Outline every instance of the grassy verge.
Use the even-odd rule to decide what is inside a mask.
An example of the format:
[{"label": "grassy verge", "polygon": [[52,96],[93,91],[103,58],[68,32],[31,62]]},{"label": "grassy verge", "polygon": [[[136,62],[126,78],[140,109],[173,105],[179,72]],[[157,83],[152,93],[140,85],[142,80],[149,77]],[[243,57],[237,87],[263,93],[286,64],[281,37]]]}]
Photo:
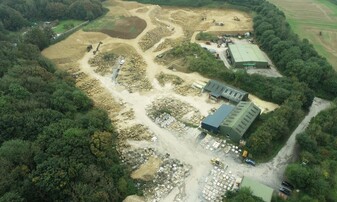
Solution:
[{"label": "grassy verge", "polygon": [[56,34],[60,34],[63,33],[68,30],[79,25],[80,24],[84,22],[85,21],[77,20],[61,20],[57,26],[53,28],[53,30]]}]

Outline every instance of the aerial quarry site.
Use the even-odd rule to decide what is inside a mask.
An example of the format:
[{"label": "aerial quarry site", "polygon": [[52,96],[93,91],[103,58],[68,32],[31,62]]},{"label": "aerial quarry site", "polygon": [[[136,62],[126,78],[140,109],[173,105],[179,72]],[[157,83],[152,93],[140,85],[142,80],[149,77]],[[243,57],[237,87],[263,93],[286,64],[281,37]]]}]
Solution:
[{"label": "aerial quarry site", "polygon": [[[311,118],[330,104],[316,97],[308,114],[276,156],[267,163],[255,163],[243,149],[245,142],[238,140],[243,134],[211,135],[212,130],[226,131],[236,123],[229,122],[235,113],[244,116],[252,112],[247,128],[260,113],[269,113],[278,108],[277,104],[264,101],[250,93],[211,80],[196,73],[187,73],[179,70],[180,61],[165,61],[165,53],[176,45],[186,41],[199,44],[206,49],[214,52],[219,60],[223,60],[224,68],[235,69],[228,58],[228,46],[223,43],[200,41],[196,40],[196,35],[201,31],[214,33],[220,36],[225,34],[248,33],[253,31],[252,16],[241,11],[205,8],[186,8],[164,7],[127,1],[109,0],[103,4],[110,10],[101,20],[108,24],[110,19],[114,21],[111,26],[122,27],[118,30],[85,31],[79,30],[64,40],[44,50],[43,55],[55,62],[60,69],[68,72],[76,79],[76,85],[90,96],[97,106],[107,111],[119,135],[117,148],[123,163],[132,171],[131,176],[143,190],[143,196],[130,196],[124,201],[222,201],[225,191],[239,189],[242,184],[254,184],[264,190],[261,197],[266,201],[270,201],[273,190],[277,191],[283,179],[283,174],[286,166],[292,158],[295,148],[295,135],[305,130]],[[269,68],[250,68],[248,72],[273,77],[281,77],[266,55],[260,51]],[[251,43],[248,39],[230,38],[235,44],[244,46]],[[211,123],[222,110],[226,111],[217,126]],[[230,94],[226,94],[228,89]]]}]

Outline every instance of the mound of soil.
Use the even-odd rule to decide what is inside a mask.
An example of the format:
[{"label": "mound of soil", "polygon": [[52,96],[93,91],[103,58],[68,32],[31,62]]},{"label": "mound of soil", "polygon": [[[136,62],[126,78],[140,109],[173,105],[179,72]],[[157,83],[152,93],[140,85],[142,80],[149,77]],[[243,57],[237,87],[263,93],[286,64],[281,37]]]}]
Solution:
[{"label": "mound of soil", "polygon": [[99,30],[99,31],[108,35],[112,37],[124,39],[133,39],[137,37],[146,27],[147,25],[146,21],[138,17],[132,16],[130,17],[123,17],[117,20],[116,21],[114,26],[110,29],[103,29]]}]

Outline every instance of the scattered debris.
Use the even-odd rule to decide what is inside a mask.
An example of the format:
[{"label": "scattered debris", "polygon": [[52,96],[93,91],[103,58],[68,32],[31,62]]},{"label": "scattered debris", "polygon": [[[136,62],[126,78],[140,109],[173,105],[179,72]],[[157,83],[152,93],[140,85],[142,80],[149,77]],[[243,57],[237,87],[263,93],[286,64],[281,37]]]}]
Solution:
[{"label": "scattered debris", "polygon": [[202,194],[203,198],[207,201],[222,201],[226,191],[233,190],[236,179],[234,175],[233,175],[231,171],[227,172],[226,171],[228,167],[224,167],[215,165],[211,171],[210,174],[205,180],[206,185],[203,189]]}]

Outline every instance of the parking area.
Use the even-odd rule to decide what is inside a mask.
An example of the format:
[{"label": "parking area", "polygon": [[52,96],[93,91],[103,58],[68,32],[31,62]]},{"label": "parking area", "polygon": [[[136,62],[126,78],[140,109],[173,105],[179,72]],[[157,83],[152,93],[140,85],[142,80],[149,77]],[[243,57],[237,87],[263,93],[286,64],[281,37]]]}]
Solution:
[{"label": "parking area", "polygon": [[[197,41],[198,44],[212,53],[219,59],[223,61],[224,65],[227,69],[231,69],[234,71],[238,70],[234,68],[233,68],[230,62],[226,56],[226,52],[228,48],[227,46],[226,48],[226,43],[223,41],[230,41],[229,45],[230,44],[249,44],[253,41],[252,40],[248,38],[243,38],[239,39],[234,37],[224,37],[219,39],[220,42],[214,43],[216,42],[205,42]],[[262,75],[268,77],[282,77],[282,76],[278,71],[273,63],[270,59],[265,52],[261,51],[264,56],[268,62],[269,66],[269,68],[257,68],[253,67],[244,69],[246,70],[248,74],[257,74]]]}]

